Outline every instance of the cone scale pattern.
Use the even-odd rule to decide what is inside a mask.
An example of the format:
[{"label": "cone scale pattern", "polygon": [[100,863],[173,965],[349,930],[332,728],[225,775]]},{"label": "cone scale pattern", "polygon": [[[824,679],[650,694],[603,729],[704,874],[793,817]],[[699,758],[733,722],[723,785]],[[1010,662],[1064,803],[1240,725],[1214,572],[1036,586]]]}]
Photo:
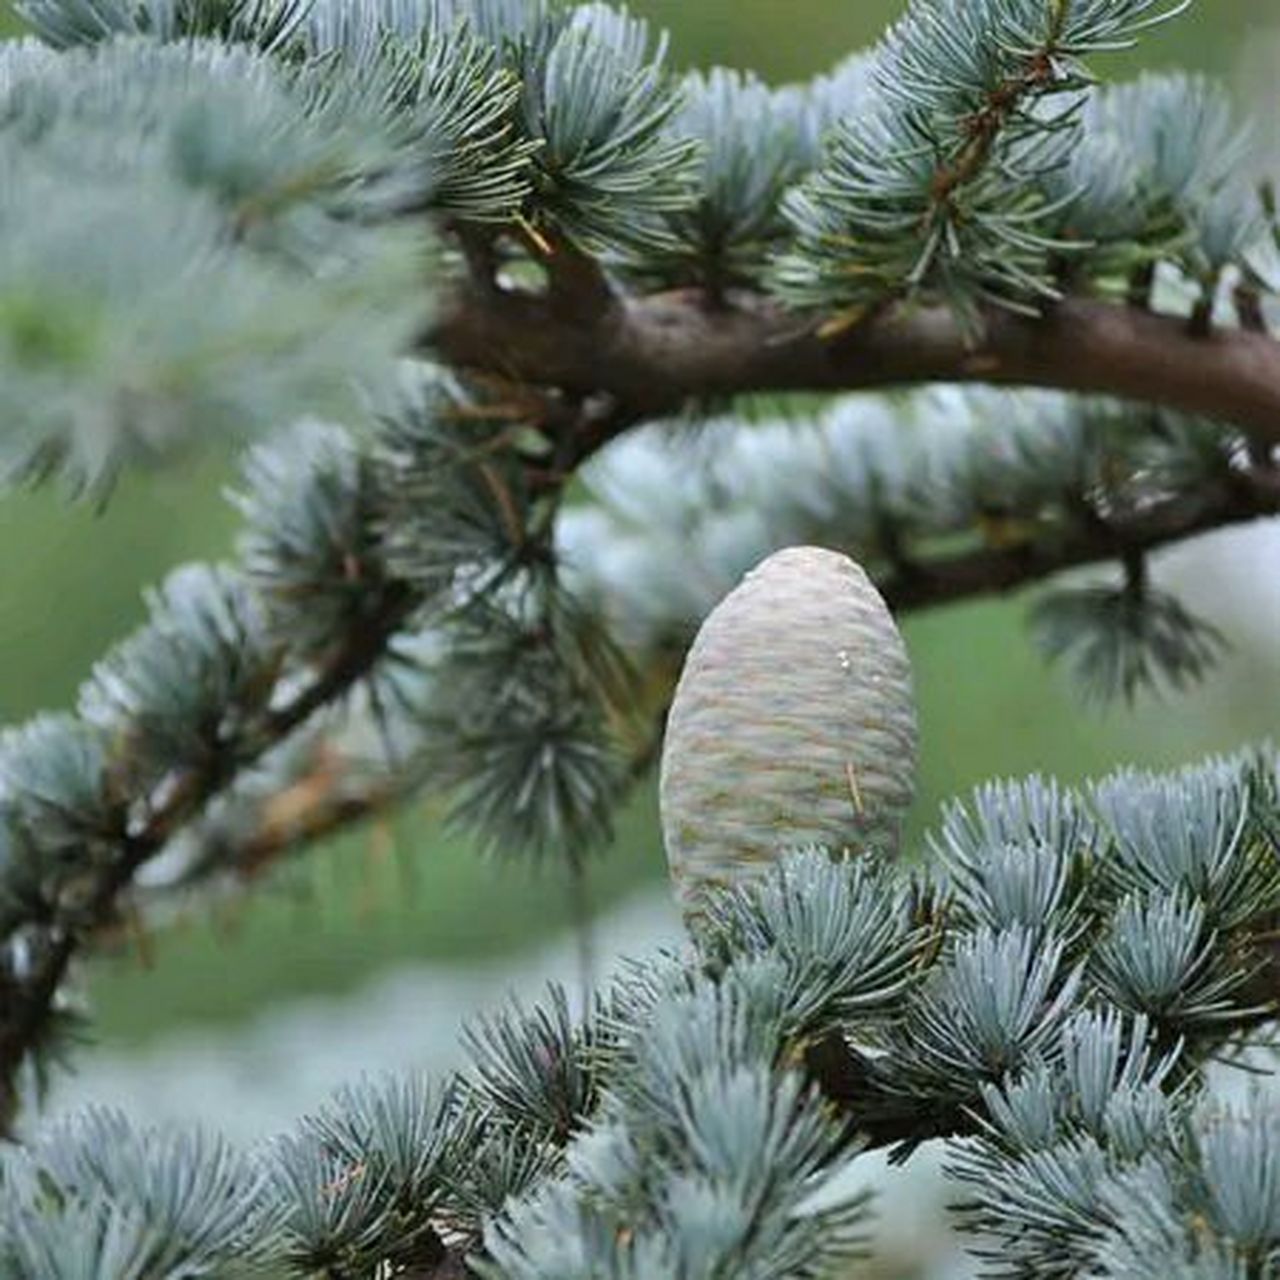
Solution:
[{"label": "cone scale pattern", "polygon": [[839,852],[869,849],[896,853],[901,821],[914,795],[917,735],[910,667],[902,639],[884,601],[861,567],[841,553],[814,547],[795,547],[776,552],[756,567],[707,617],[690,649],[670,712],[663,752],[660,787],[663,834],[673,880],[685,907],[694,908],[705,891],[757,876],[786,849],[819,843]]}]

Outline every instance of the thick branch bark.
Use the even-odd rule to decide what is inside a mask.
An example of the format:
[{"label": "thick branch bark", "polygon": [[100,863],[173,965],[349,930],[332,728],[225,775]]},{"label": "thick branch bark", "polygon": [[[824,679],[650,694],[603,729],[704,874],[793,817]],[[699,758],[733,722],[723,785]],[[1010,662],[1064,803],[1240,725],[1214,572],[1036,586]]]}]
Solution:
[{"label": "thick branch bark", "polygon": [[945,307],[893,305],[834,339],[824,339],[802,318],[757,295],[738,294],[716,308],[692,290],[616,300],[585,320],[543,296],[462,289],[444,308],[426,341],[450,363],[586,397],[607,393],[623,408],[622,422],[668,414],[690,399],[748,392],[853,390],[942,381],[1038,386],[1149,402],[1230,422],[1267,444],[1280,444],[1280,343],[1256,332],[1231,329],[1196,338],[1183,320],[1082,298],[1066,299],[1041,319],[1026,318],[992,307],[985,315],[985,338],[972,340]]}]

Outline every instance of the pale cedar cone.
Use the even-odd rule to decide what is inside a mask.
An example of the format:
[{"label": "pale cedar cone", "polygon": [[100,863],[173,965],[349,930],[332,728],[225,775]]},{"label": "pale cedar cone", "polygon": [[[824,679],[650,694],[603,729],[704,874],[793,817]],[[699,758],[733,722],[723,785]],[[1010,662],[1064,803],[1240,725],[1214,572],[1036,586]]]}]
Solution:
[{"label": "pale cedar cone", "polygon": [[859,565],[841,553],[814,547],[793,547],[776,552],[755,568],[706,618],[690,650],[673,701],[664,744],[660,788],[663,833],[672,877],[685,907],[693,909],[706,889],[753,878],[787,849],[819,843],[838,855],[870,850],[896,853],[901,822],[914,793],[917,735],[910,666],[900,634],[880,594]]}]

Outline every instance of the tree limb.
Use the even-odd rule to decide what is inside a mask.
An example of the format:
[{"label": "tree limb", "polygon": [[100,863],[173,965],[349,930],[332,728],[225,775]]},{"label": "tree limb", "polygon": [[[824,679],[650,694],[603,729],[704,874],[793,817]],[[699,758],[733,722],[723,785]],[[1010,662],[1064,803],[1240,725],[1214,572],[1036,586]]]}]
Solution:
[{"label": "tree limb", "polygon": [[1143,401],[1232,423],[1267,445],[1280,444],[1280,341],[1243,328],[1194,337],[1183,319],[1079,297],[1068,298],[1037,319],[990,307],[983,314],[985,334],[975,339],[946,307],[898,303],[881,308],[836,338],[826,339],[805,319],[760,295],[736,293],[721,307],[712,307],[696,289],[614,299],[602,312],[597,298],[586,317],[565,307],[563,296],[476,290],[463,285],[443,307],[425,341],[451,364],[586,397],[608,394],[623,408],[620,424],[674,412],[689,400],[751,392],[854,390],[942,381],[1036,386]]},{"label": "tree limb", "polygon": [[983,547],[933,561],[911,562],[877,585],[894,611],[930,608],[967,599],[1008,593],[1066,570],[1151,552],[1211,532],[1280,513],[1280,487],[1274,471],[1243,472],[1219,494],[1203,492],[1181,495],[1132,520],[1110,523],[1099,521],[1081,525],[1056,541],[1032,541],[1012,547]]}]

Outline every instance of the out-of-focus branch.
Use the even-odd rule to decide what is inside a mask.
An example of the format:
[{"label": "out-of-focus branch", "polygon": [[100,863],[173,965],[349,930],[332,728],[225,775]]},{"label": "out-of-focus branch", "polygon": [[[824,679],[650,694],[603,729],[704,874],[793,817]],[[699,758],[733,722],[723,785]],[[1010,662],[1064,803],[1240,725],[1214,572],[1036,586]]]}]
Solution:
[{"label": "out-of-focus branch", "polygon": [[928,608],[962,600],[1010,592],[1069,569],[1152,551],[1211,532],[1280,513],[1280,473],[1268,469],[1240,473],[1236,483],[1217,493],[1193,493],[1170,500],[1135,519],[1112,523],[1099,521],[1077,528],[1054,542],[1029,541],[1014,547],[985,547],[935,561],[914,562],[899,569],[879,587],[894,610]]}]

